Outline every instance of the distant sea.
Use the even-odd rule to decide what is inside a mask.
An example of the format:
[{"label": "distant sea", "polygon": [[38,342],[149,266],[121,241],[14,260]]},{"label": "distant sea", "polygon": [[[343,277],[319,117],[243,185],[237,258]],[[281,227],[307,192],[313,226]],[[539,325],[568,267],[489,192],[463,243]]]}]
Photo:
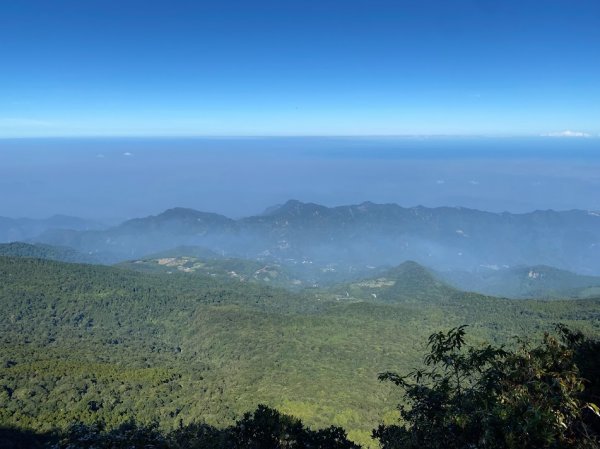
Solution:
[{"label": "distant sea", "polygon": [[259,213],[266,208],[292,198],[331,206],[369,201],[407,206],[460,206],[495,212],[526,212],[538,209],[575,209],[600,210],[600,138],[570,138],[392,137],[275,137],[270,138],[141,138],[29,139],[0,139],[0,216],[41,218],[58,213],[111,221],[158,213],[170,207],[179,206],[221,213],[235,218]]}]

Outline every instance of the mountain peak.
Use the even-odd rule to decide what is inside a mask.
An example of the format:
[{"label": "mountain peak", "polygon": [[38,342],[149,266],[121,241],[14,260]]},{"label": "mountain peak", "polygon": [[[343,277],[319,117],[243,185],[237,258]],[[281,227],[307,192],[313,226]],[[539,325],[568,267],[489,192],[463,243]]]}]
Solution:
[{"label": "mountain peak", "polygon": [[396,266],[392,268],[386,272],[386,276],[391,277],[397,278],[405,280],[414,276],[417,275],[421,281],[425,279],[432,281],[436,281],[435,277],[429,269],[415,261],[411,260],[407,260]]},{"label": "mountain peak", "polygon": [[438,279],[429,269],[414,261],[408,260],[393,268],[384,273],[385,277],[394,281],[394,285],[389,291],[387,296],[391,299],[397,298],[424,299],[446,300],[457,292],[453,287]]},{"label": "mountain peak", "polygon": [[272,207],[268,209],[266,215],[277,216],[296,216],[306,214],[325,212],[329,210],[327,207],[313,203],[305,203],[295,199],[291,199],[282,205]]},{"label": "mountain peak", "polygon": [[414,261],[408,260],[375,277],[348,284],[338,291],[345,292],[347,296],[351,294],[353,298],[370,299],[387,302],[443,302],[455,297],[460,292],[439,279],[427,268]]},{"label": "mountain peak", "polygon": [[171,228],[175,227],[182,231],[196,232],[200,228],[205,228],[208,226],[227,226],[234,222],[225,216],[209,212],[204,212],[189,208],[176,207],[167,210],[157,215],[133,219],[125,222],[118,227],[122,229],[135,228],[142,230],[156,229],[166,226]]},{"label": "mountain peak", "polygon": [[191,208],[175,207],[166,210],[163,212],[155,216],[146,217],[145,219],[152,219],[160,221],[183,220],[208,220],[226,222],[232,221],[230,219],[217,213],[201,211]]},{"label": "mountain peak", "polygon": [[169,219],[178,218],[198,217],[196,216],[207,214],[191,208],[178,207],[174,207],[166,210],[163,212],[157,215],[157,217],[165,218]]}]

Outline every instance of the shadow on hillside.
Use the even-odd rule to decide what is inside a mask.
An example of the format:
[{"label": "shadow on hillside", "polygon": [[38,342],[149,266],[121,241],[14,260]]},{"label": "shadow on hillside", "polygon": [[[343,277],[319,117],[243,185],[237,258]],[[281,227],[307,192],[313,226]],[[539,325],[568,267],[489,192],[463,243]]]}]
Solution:
[{"label": "shadow on hillside", "polygon": [[32,431],[12,428],[0,427],[0,448],[5,449],[42,449],[46,443],[53,441],[54,437],[52,434],[36,433]]}]

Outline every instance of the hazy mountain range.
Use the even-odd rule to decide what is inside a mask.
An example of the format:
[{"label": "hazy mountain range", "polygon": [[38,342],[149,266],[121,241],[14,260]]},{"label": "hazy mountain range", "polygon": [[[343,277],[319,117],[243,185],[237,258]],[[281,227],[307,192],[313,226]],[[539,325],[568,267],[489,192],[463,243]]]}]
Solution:
[{"label": "hazy mountain range", "polygon": [[54,215],[45,219],[19,218],[10,218],[0,216],[0,242],[10,242],[31,239],[48,230],[53,229],[67,229],[79,231],[83,231],[103,229],[105,226],[98,222],[77,217],[62,215]]},{"label": "hazy mountain range", "polygon": [[600,275],[600,214],[588,211],[537,211],[525,214],[493,213],[463,208],[432,208],[420,207],[406,208],[393,204],[366,203],[329,208],[321,205],[291,200],[282,205],[270,208],[262,214],[236,220],[217,214],[176,207],[157,215],[125,221],[120,225],[100,230],[85,222],[74,225],[39,227],[37,236],[30,225],[0,234],[3,240],[20,240],[70,247],[109,263],[132,259],[184,245],[201,246],[224,256],[279,262],[289,265],[312,264],[337,270],[350,270],[372,266],[393,266],[407,260],[413,260],[438,270],[459,270],[476,271],[486,267],[493,270],[518,266],[546,265],[590,275]]},{"label": "hazy mountain range", "polygon": [[[348,207],[353,212],[291,202],[262,215],[239,220],[183,209],[173,209],[157,216],[128,221],[117,227],[93,231],[49,230],[41,237],[62,236],[79,245],[78,249],[41,243],[0,243],[0,315],[6,317],[0,324],[5,344],[0,346],[0,380],[6,387],[0,398],[2,423],[15,427],[26,420],[33,429],[63,428],[76,420],[114,424],[131,415],[151,422],[162,419],[169,428],[200,416],[217,425],[263,402],[300,417],[314,427],[348,416],[342,423],[354,440],[370,445],[372,428],[395,409],[395,401],[386,401],[391,392],[376,379],[379,372],[398,365],[404,371],[417,365],[422,343],[431,332],[467,323],[478,340],[507,343],[512,335],[550,329],[558,322],[597,336],[600,277],[582,275],[546,266],[497,267],[492,265],[469,270],[433,270],[415,261],[405,261],[389,268],[383,264],[350,266],[347,258],[372,234],[379,233],[393,243],[397,223],[403,223],[401,238],[429,235],[443,246],[450,224],[437,222],[438,234],[434,233],[433,217],[453,210],[402,209],[397,206],[360,205]],[[141,251],[178,242],[202,242],[213,247],[181,246],[119,262],[115,267],[100,266],[97,256],[126,257],[126,248]],[[568,226],[587,214],[574,211],[566,223],[551,213],[541,213],[542,219],[556,218],[544,237]],[[249,257],[233,256],[235,248],[262,248],[268,244],[275,245]],[[372,237],[370,258],[377,252],[391,260],[389,249]],[[532,224],[520,217],[537,232],[552,219]],[[461,210],[470,219],[482,212]],[[345,253],[343,245],[351,245],[354,237],[357,245]],[[120,251],[114,252],[110,242],[118,242]],[[475,225],[467,229],[472,232],[484,229]],[[329,241],[328,252],[318,248]],[[416,216],[425,224],[419,230]],[[62,405],[68,396],[70,407]]]}]

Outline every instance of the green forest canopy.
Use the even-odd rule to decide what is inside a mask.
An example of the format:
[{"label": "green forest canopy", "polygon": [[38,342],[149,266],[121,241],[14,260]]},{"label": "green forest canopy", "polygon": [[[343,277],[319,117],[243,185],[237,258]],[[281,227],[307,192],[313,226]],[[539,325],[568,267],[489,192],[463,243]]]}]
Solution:
[{"label": "green forest canopy", "polygon": [[292,293],[255,284],[228,282],[200,275],[138,273],[118,268],[71,264],[33,259],[0,257],[0,312],[1,320],[0,371],[0,424],[43,432],[66,428],[77,420],[89,425],[103,421],[109,430],[135,419],[142,426],[157,422],[162,432],[200,421],[219,427],[234,425],[241,415],[261,403],[302,419],[310,428],[343,427],[351,440],[372,446],[371,432],[381,421],[392,425],[398,418],[396,407],[402,396],[393,386],[377,381],[378,373],[390,370],[406,370],[419,365],[428,334],[468,322],[473,342],[510,343],[512,335],[533,335],[548,330],[559,321],[592,337],[599,336],[600,300],[540,301],[512,301],[471,294],[455,294],[445,300],[413,301],[386,298],[386,302],[343,298],[327,292]]}]

